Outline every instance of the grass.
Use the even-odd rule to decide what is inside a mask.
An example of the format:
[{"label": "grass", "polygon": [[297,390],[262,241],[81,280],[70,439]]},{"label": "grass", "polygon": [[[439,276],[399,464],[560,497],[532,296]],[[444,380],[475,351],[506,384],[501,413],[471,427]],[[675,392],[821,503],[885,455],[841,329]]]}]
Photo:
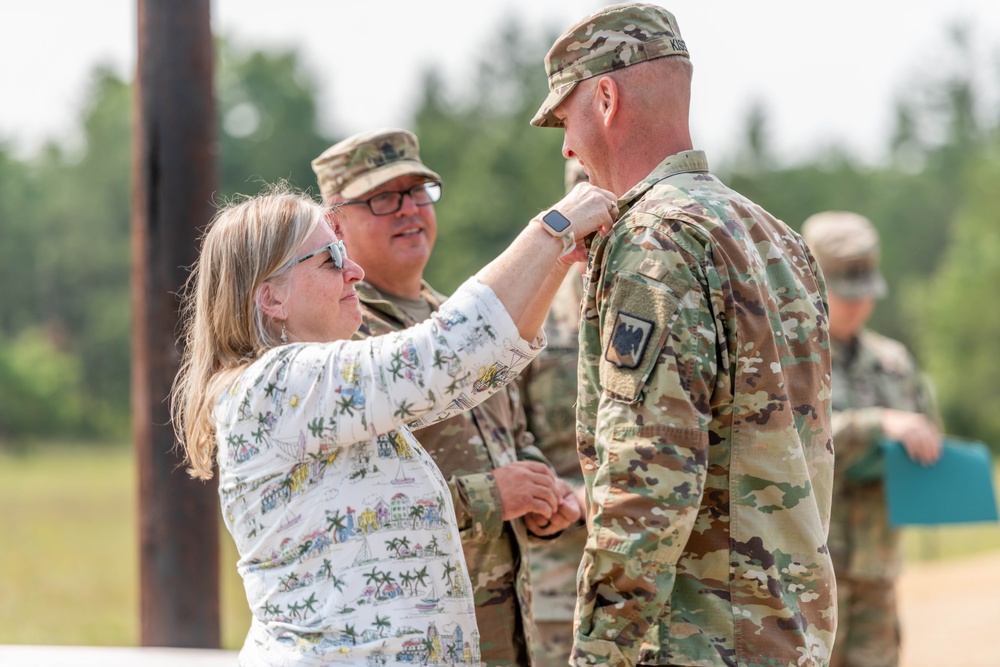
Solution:
[{"label": "grass", "polygon": [[[0,454],[0,590],[0,644],[22,644],[132,646],[139,644],[138,498],[136,465],[129,446],[58,445],[33,448],[21,455]],[[236,555],[230,536],[220,527],[222,647],[236,650],[242,645],[249,623],[247,605],[235,567]]]},{"label": "grass", "polygon": [[[978,523],[976,524],[959,524],[948,526],[910,527],[904,530],[903,537],[904,554],[907,562],[922,562],[951,559],[975,554],[1000,550],[1000,525],[995,523],[991,524]],[[1000,482],[995,486],[1000,490]]]},{"label": "grass", "polygon": [[[137,479],[134,458],[128,445],[103,446],[60,444],[33,448],[17,456],[0,451],[0,570],[0,644],[37,644],[115,646],[133,646],[139,643]],[[958,526],[909,529],[904,532],[905,551],[908,562],[953,558],[1000,549],[1000,524],[971,524]],[[220,526],[222,648],[238,649],[242,644],[250,621],[241,583],[235,569],[236,555],[230,536]]]}]

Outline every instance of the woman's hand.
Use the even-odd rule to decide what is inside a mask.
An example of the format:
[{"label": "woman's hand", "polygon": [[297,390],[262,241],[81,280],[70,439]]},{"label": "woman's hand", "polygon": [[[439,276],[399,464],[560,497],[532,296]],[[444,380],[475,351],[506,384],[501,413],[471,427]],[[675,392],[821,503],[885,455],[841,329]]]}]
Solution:
[{"label": "woman's hand", "polygon": [[595,231],[600,231],[604,236],[609,231],[618,215],[617,199],[613,193],[599,188],[588,183],[579,183],[561,200],[551,208],[558,211],[571,221],[574,234],[578,243]]}]

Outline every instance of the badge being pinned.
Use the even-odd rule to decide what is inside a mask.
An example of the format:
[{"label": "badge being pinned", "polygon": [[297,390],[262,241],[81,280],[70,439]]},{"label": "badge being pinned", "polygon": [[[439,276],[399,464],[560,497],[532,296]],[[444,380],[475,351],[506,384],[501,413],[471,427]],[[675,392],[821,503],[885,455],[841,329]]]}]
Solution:
[{"label": "badge being pinned", "polygon": [[620,368],[636,368],[640,363],[654,327],[653,322],[622,311],[618,311],[613,329],[611,339],[605,351],[605,359]]}]

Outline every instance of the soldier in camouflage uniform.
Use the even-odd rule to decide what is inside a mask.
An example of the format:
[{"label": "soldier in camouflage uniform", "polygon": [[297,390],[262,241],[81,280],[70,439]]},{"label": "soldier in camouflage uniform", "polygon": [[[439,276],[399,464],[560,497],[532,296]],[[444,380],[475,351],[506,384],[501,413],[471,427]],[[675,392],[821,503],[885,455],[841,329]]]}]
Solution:
[{"label": "soldier in camouflage uniform", "polygon": [[[518,379],[526,409],[528,429],[535,437],[537,446],[554,466],[557,474],[582,494],[583,478],[576,446],[576,425],[575,408],[578,383],[577,369],[578,363],[580,307],[583,293],[582,272],[571,269],[553,300],[545,325],[548,345]],[[576,577],[587,536],[584,526],[580,524],[569,528],[552,541],[534,541],[531,546],[532,610],[535,622],[534,650],[537,667],[564,667],[569,659],[573,636],[573,621],[576,598]],[[578,183],[587,181],[586,173],[575,159],[566,162],[565,181],[567,194]]]},{"label": "soldier in camouflage uniform", "polygon": [[[526,428],[524,410],[514,384],[467,412],[416,432],[417,438],[438,465],[450,486],[474,593],[482,659],[487,666],[531,665],[531,628],[528,551],[529,535],[551,536],[579,519],[579,505],[568,484],[556,478]],[[325,202],[343,204],[338,212],[342,237],[353,259],[365,267],[366,278],[354,287],[363,307],[363,322],[356,338],[380,335],[412,326],[430,316],[445,298],[421,279],[437,234],[433,205],[441,194],[440,177],[420,161],[416,136],[404,130],[386,129],[357,134],[331,147],[312,162]],[[404,354],[389,371],[406,375],[410,370]],[[546,517],[551,508],[559,508],[549,521]]]},{"label": "soldier in camouflage uniform", "polygon": [[607,237],[594,237],[584,291],[580,339],[578,442],[588,499],[588,540],[580,570],[572,665],[827,665],[837,623],[835,579],[827,545],[833,472],[833,448],[830,418],[830,364],[825,287],[817,265],[799,236],[760,207],[722,184],[709,170],[704,153],[692,149],[688,120],[692,64],[674,17],[659,6],[631,3],[604,8],[566,30],[544,59],[551,90],[531,124],[564,129],[563,155],[581,161],[593,184],[616,193],[621,214]]},{"label": "soldier in camouflage uniform", "polygon": [[869,220],[855,213],[830,211],[813,215],[803,225],[803,236],[823,270],[828,284],[833,372],[833,429],[836,458],[832,517],[829,544],[837,576],[839,619],[832,664],[838,667],[889,667],[899,664],[900,637],[894,585],[901,566],[899,532],[889,525],[882,480],[877,471],[877,442],[882,437],[902,442],[912,459],[929,465],[940,455],[941,441],[929,388],[903,344],[863,328],[876,302],[887,290],[878,268],[880,240]]}]

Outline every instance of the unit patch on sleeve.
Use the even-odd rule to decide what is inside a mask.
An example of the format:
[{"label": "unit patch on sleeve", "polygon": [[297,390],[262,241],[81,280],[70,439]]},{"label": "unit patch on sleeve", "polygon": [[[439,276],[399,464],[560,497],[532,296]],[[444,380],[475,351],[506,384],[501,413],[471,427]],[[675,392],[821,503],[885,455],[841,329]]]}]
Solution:
[{"label": "unit patch on sleeve", "polygon": [[605,359],[619,368],[635,369],[640,363],[654,327],[653,322],[629,313],[619,310],[616,317],[611,338],[605,350]]}]

